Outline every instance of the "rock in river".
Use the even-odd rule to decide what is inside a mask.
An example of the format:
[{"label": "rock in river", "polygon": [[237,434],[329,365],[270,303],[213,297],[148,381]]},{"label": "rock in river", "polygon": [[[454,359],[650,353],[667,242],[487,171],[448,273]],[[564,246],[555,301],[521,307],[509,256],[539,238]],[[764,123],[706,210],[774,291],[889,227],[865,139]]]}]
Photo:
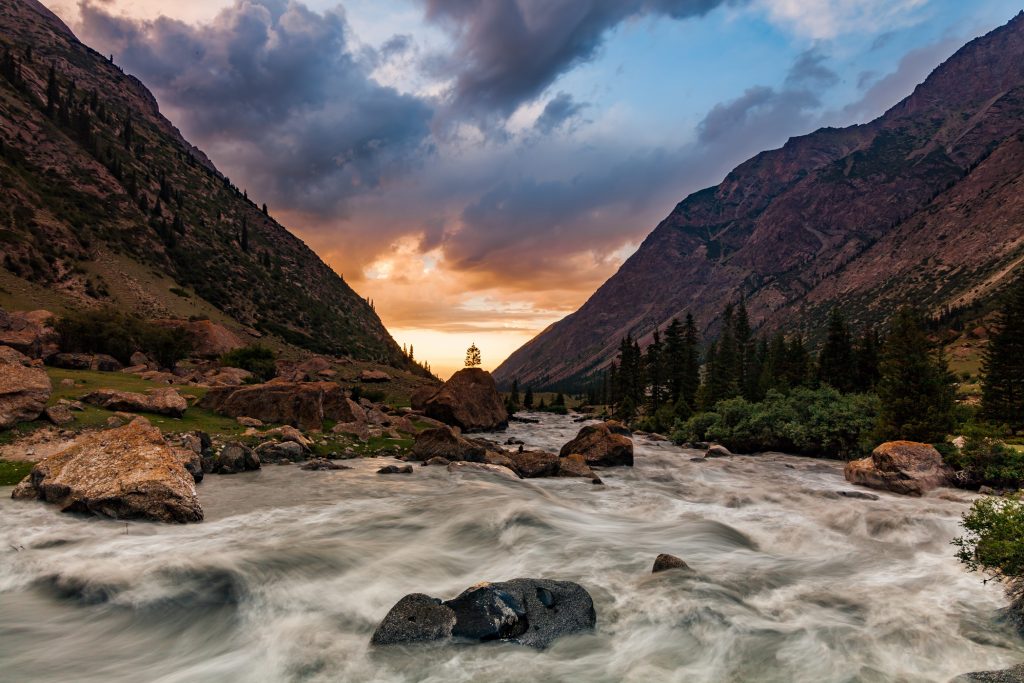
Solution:
[{"label": "rock in river", "polygon": [[576,438],[563,446],[560,452],[560,457],[566,457],[573,454],[581,454],[589,466],[633,466],[633,443],[629,438],[612,430],[608,423],[598,423],[583,427],[579,432]]},{"label": "rock in river", "polygon": [[392,608],[378,627],[371,641],[373,645],[388,645],[456,639],[469,642],[506,641],[541,649],[546,648],[559,637],[592,630],[596,624],[596,614],[591,596],[577,583],[539,579],[516,579],[506,582],[477,584],[453,599],[445,602],[422,594],[414,594],[404,597]]},{"label": "rock in river", "polygon": [[120,519],[145,519],[164,522],[197,522],[203,520],[203,512],[197,497],[194,479],[171,447],[166,444],[159,429],[143,418],[137,418],[124,427],[86,434],[71,442],[68,447],[41,460],[14,490],[12,497],[18,499],[37,499],[60,506],[62,511],[88,513]]},{"label": "rock in river", "polygon": [[476,368],[466,368],[455,373],[424,405],[424,411],[427,416],[452,426],[457,426],[465,432],[504,429],[508,423],[508,414],[494,381],[489,372]]},{"label": "rock in river", "polygon": [[896,441],[880,444],[868,458],[848,462],[844,469],[845,478],[852,483],[901,494],[919,496],[946,483],[948,477],[939,452],[931,445],[906,441]]}]

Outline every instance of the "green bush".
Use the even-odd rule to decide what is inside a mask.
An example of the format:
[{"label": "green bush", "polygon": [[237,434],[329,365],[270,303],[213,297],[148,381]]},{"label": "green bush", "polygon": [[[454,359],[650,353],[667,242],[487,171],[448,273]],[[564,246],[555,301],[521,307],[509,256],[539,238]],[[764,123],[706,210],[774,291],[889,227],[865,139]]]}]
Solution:
[{"label": "green bush", "polygon": [[846,458],[862,457],[873,445],[871,438],[877,415],[877,399],[870,395],[843,394],[829,387],[816,389],[799,388],[786,395],[771,391],[764,401],[755,404],[739,398],[718,402],[713,412],[694,415],[672,435],[675,441],[715,441],[737,452],[779,451],[797,454]]},{"label": "green bush", "polygon": [[999,440],[982,434],[972,434],[967,436],[963,447],[948,454],[943,454],[945,463],[962,473],[961,479],[966,487],[974,488],[984,485],[1006,488],[1018,488],[1024,480],[1024,453],[1007,445]]},{"label": "green bush", "polygon": [[1017,497],[1001,498],[986,496],[976,501],[964,516],[961,524],[967,533],[953,541],[958,559],[973,571],[982,571],[1003,582],[1019,608],[1023,596],[1022,581],[1024,574],[1024,504]]},{"label": "green bush", "polygon": [[364,398],[373,403],[383,403],[386,397],[385,391],[372,389],[359,385],[354,385],[351,390],[351,399],[357,401],[361,398]]},{"label": "green bush", "polygon": [[258,344],[235,349],[222,355],[220,361],[222,366],[240,368],[251,372],[256,380],[260,382],[270,381],[276,374],[276,353],[268,348]]},{"label": "green bush", "polygon": [[125,364],[129,364],[131,355],[137,351],[143,351],[163,367],[173,367],[177,362],[190,355],[194,347],[194,342],[189,332],[181,328],[160,326],[112,308],[101,308],[70,313],[57,320],[55,328],[60,338],[61,350],[67,352],[108,354]]}]

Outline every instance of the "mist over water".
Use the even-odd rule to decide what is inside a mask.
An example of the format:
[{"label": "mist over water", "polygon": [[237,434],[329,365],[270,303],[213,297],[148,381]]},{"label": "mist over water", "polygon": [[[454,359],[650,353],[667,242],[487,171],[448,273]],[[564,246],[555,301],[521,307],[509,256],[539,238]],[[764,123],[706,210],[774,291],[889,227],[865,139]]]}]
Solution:
[{"label": "mist over water", "polygon": [[[602,470],[603,487],[582,479],[512,481],[498,476],[449,474],[445,468],[417,466],[413,476],[374,474],[385,459],[350,461],[351,471],[313,472],[274,465],[252,474],[207,477],[199,488],[208,521],[188,526],[122,523],[61,514],[44,504],[10,501],[10,488],[0,488],[0,681],[589,681],[756,681],[761,682],[944,681],[967,671],[1005,667],[1024,659],[1024,643],[997,615],[1006,603],[1000,588],[962,571],[949,546],[972,496],[945,489],[918,500],[880,493],[877,501],[845,498],[840,464],[778,455],[691,462],[694,452],[637,438],[636,467]],[[595,634],[564,638],[544,653],[506,644],[368,649],[375,626],[399,597],[416,591],[448,599],[478,581],[539,577],[580,582],[594,597],[599,622]],[[565,417],[543,416],[541,425],[514,424],[506,434],[554,452],[580,428]],[[650,575],[653,558],[662,551],[682,557],[696,572]]]}]

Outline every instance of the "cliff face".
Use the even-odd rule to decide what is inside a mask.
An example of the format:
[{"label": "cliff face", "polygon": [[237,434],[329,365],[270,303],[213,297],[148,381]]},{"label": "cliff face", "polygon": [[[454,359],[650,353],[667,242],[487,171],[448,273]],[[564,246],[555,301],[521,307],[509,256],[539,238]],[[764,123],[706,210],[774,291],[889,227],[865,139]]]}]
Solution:
[{"label": "cliff face", "polygon": [[934,311],[960,306],[993,294],[1024,256],[1024,16],[1023,12],[1006,25],[968,44],[931,74],[909,97],[870,124],[841,129],[824,129],[790,141],[781,149],[762,153],[733,170],[720,185],[688,196],[648,237],[638,251],[578,311],[557,323],[512,355],[494,374],[499,381],[541,386],[586,376],[613,360],[619,340],[628,333],[646,342],[652,332],[689,311],[712,333],[725,304],[744,296],[753,321],[765,330],[819,332],[830,307],[840,304],[854,323],[882,322],[902,303],[913,303]]},{"label": "cliff face", "polygon": [[34,0],[6,0],[0,4],[0,51],[3,55],[0,98],[0,303],[66,308],[107,303],[154,317],[208,315],[312,350],[401,365],[407,362],[371,307],[305,245],[238,190],[161,115],[155,99],[142,83],[79,41],[58,18]]}]

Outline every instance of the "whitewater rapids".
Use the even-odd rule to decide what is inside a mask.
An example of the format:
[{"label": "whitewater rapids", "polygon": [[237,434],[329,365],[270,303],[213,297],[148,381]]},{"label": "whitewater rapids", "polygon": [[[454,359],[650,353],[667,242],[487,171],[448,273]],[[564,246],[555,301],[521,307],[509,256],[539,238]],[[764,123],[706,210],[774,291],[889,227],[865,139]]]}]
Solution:
[{"label": "whitewater rapids", "polygon": [[[958,566],[950,543],[973,496],[944,488],[920,500],[878,492],[879,500],[847,499],[836,492],[856,490],[843,480],[840,463],[777,455],[693,462],[695,452],[636,438],[636,467],[602,470],[603,487],[582,479],[509,480],[493,475],[449,474],[444,467],[416,467],[414,475],[377,476],[383,458],[348,462],[354,470],[313,472],[273,464],[256,473],[208,477],[199,487],[207,521],[188,527],[116,522],[62,514],[49,505],[10,500],[10,488],[0,488],[0,681],[259,682],[263,681],[500,682],[540,681],[633,682],[944,682],[963,672],[1006,667],[1024,660],[1024,643],[998,613],[1007,605],[1001,590]],[[504,644],[371,650],[367,644],[378,622],[400,597],[416,591],[448,599],[478,581],[531,577],[577,581],[593,595],[599,620],[595,634],[564,638],[544,653]],[[540,425],[515,424],[503,435],[555,453],[580,427],[564,417],[542,416]],[[696,573],[649,574],[659,552],[682,557]]]}]

